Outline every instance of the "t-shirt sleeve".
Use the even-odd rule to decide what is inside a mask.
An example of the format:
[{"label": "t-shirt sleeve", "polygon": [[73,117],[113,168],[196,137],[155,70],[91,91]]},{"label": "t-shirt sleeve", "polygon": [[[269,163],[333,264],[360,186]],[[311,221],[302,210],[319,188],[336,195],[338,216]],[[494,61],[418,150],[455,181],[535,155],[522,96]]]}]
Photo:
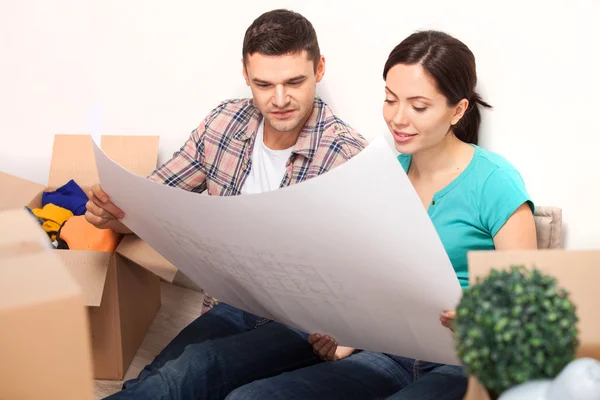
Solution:
[{"label": "t-shirt sleeve", "polygon": [[533,213],[536,208],[528,193],[522,178],[518,171],[514,169],[504,168],[500,168],[492,172],[484,184],[482,189],[480,203],[480,209],[483,226],[487,228],[493,238],[510,217],[523,203],[527,202]]}]

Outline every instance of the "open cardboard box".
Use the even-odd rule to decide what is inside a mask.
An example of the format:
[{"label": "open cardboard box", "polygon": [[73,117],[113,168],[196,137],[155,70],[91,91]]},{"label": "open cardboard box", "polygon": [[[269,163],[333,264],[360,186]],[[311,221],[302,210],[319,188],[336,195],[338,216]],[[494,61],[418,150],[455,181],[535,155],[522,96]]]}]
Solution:
[{"label": "open cardboard box", "polygon": [[47,236],[33,217],[23,209],[0,212],[0,225],[7,228],[0,231],[0,383],[0,399],[7,399],[92,399],[94,393],[89,328],[81,288],[62,263],[58,255],[50,249]]},{"label": "open cardboard box", "polygon": [[[114,253],[93,251],[55,250],[83,289],[84,301],[88,309],[91,330],[94,373],[95,379],[122,379],[160,306],[160,278],[170,282],[184,279],[175,267],[147,244],[134,235],[126,235]],[[55,135],[50,172],[47,187],[0,172],[0,186],[7,195],[0,198],[0,209],[23,208],[26,204],[31,208],[41,207],[42,191],[54,191],[72,179],[85,191],[99,181],[93,151],[91,137],[87,135]],[[157,167],[158,136],[102,136],[101,147],[110,158],[131,172],[147,177]]]},{"label": "open cardboard box", "polygon": [[[600,311],[597,295],[597,284],[600,280],[600,250],[565,250],[554,249],[550,250],[506,251],[473,251],[468,253],[469,279],[471,285],[475,283],[478,277],[485,278],[492,269],[509,269],[511,265],[523,265],[529,268],[535,267],[541,271],[556,278],[559,287],[564,288],[569,292],[570,299],[574,303],[579,320],[578,324],[580,345],[575,358],[589,357],[600,360]],[[464,400],[489,400],[487,392],[478,382],[475,377],[470,377],[468,390]]]}]

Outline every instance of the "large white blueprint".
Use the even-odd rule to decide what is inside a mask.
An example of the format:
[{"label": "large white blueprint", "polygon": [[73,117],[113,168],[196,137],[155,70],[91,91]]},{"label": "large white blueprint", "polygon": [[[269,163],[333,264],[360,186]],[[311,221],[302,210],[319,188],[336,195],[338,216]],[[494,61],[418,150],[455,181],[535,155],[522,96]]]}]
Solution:
[{"label": "large white blueprint", "polygon": [[444,248],[423,206],[391,149],[382,138],[378,138],[351,160],[318,177],[293,186],[262,194],[225,197],[205,196],[160,184],[128,172],[113,162],[95,145],[95,154],[101,185],[113,202],[125,212],[124,223],[213,297],[239,308],[304,330],[332,334],[342,345],[368,350],[378,351],[435,362],[458,364],[451,332],[440,324],[439,317],[443,310],[454,309],[460,298],[461,289]]}]

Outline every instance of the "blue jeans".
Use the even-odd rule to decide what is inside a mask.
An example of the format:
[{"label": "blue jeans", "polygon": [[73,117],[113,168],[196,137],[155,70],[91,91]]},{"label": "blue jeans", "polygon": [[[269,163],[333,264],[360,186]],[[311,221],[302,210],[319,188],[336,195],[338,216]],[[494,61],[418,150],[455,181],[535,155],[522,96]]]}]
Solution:
[{"label": "blue jeans", "polygon": [[334,362],[322,362],[313,352],[307,341],[307,334],[273,321],[268,321],[225,304],[219,304],[189,325],[135,378],[124,383],[123,390],[106,399],[256,399],[260,398],[303,399],[352,399],[383,399],[396,393],[394,399],[461,399],[466,390],[466,379],[457,367],[438,365],[372,352],[358,351],[346,359]]},{"label": "blue jeans", "polygon": [[323,363],[254,382],[238,388],[227,396],[227,400],[287,399],[291,400],[308,399],[383,399],[396,400],[462,400],[467,390],[467,377],[463,375],[460,367],[430,363],[417,360],[366,351],[360,351],[340,361]]}]

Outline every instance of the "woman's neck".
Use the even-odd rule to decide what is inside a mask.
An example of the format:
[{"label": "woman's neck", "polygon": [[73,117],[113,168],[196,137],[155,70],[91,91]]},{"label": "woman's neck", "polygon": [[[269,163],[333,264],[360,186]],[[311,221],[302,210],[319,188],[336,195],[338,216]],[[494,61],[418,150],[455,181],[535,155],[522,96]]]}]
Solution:
[{"label": "woman's neck", "polygon": [[412,176],[421,180],[435,180],[437,177],[462,171],[468,164],[472,158],[473,150],[471,146],[461,141],[452,134],[448,134],[442,142],[435,146],[418,152],[413,154],[409,172]]}]

